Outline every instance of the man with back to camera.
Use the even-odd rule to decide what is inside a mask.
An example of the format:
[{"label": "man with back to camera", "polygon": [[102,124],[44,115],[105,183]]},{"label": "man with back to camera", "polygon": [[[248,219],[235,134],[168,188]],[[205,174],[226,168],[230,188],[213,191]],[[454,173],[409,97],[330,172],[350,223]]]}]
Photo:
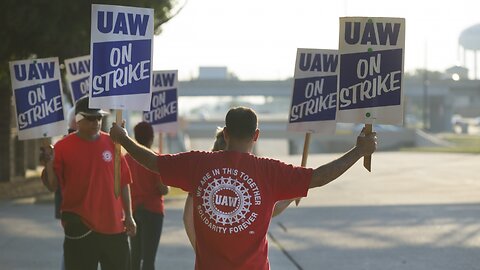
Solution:
[{"label": "man with back to camera", "polygon": [[65,234],[64,249],[65,269],[96,270],[99,262],[103,270],[129,270],[129,248],[127,235],[135,235],[136,225],[132,216],[129,185],[131,181],[130,171],[124,157],[121,158],[121,177],[122,193],[121,198],[114,198],[114,163],[113,159],[114,145],[110,139],[108,134],[100,131],[101,121],[106,112],[99,109],[89,109],[88,104],[88,97],[83,97],[76,102],[75,109],[75,118],[77,125],[77,131],[68,135],[56,143],[54,148],[46,148],[43,159],[46,169],[46,183],[51,191],[60,186],[63,199],[61,205],[61,219]]},{"label": "man with back to camera", "polygon": [[237,107],[229,110],[225,119],[224,135],[227,146],[225,151],[215,152],[204,152],[194,151],[171,155],[158,155],[148,149],[137,144],[127,135],[126,131],[114,122],[110,131],[111,138],[122,145],[137,161],[151,170],[159,173],[166,185],[177,187],[194,194],[194,224],[196,237],[195,250],[196,256],[195,269],[270,269],[268,258],[268,245],[266,235],[276,201],[306,196],[309,188],[320,187],[332,181],[341,175],[362,157],[371,155],[376,150],[376,133],[366,135],[362,132],[357,138],[356,146],[338,159],[314,169],[289,165],[277,160],[257,157],[251,154],[252,149],[259,136],[256,113],[252,109],[244,107]]}]

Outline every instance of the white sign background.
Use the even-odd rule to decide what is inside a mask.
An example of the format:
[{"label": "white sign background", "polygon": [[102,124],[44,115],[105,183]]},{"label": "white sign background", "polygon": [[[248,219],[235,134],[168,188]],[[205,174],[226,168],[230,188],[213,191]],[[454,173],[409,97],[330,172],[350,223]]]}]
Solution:
[{"label": "white sign background", "polygon": [[[14,99],[15,97],[15,91],[19,91],[17,89],[40,84],[50,83],[58,80],[58,86],[60,90],[60,96],[62,96],[62,86],[59,68],[59,61],[57,57],[52,57],[54,58],[32,59],[15,61],[9,62],[10,69],[12,88]],[[67,123],[65,120],[65,112],[63,98],[60,98],[62,103],[61,115],[63,113],[63,120],[20,130],[19,126],[18,111],[17,106],[15,106],[15,114],[17,117],[16,125],[17,123],[18,136],[19,140],[23,140],[52,137],[67,134]],[[14,65],[23,65],[30,66],[34,63],[39,64],[46,63],[50,63],[54,61],[54,75],[52,78],[27,80],[18,81],[14,73]],[[27,102],[27,100],[22,101],[20,102]]]},{"label": "white sign background", "polygon": [[[164,106],[173,105],[170,103],[175,102],[176,117],[177,121],[173,121],[169,122],[162,121],[163,123],[158,124],[152,123],[152,126],[155,132],[176,132],[178,129],[178,70],[167,70],[163,71],[153,71],[152,82],[152,97],[159,92],[164,91],[167,97],[174,91],[176,92],[174,99],[167,99],[165,104],[160,104]],[[172,84],[166,85],[166,81],[163,76],[166,75],[173,75],[174,77]],[[161,78],[162,85],[156,85],[155,80],[156,82],[157,77],[159,79]],[[146,121],[145,116],[145,112],[143,115],[144,121]],[[152,108],[152,110],[158,109],[160,108]],[[150,113],[154,113],[151,110]],[[161,76],[159,78],[156,76]]]},{"label": "white sign background", "polygon": [[[90,65],[86,66],[87,70],[83,73],[80,73],[78,69],[78,65],[81,63],[83,65],[87,62],[85,61],[90,61],[90,55],[84,55],[86,56],[82,56],[64,60],[65,65],[66,75],[65,75],[68,83],[70,92],[71,94],[72,100],[76,101],[73,91],[73,87],[72,83],[77,80],[90,76]],[[73,65],[76,64],[77,69],[77,73],[73,74],[71,69],[71,65]],[[88,94],[89,89],[88,91],[84,94]],[[89,84],[87,88],[90,88]]]},{"label": "white sign background", "polygon": [[[337,122],[375,124],[386,124],[401,125],[403,121],[404,108],[403,107],[404,102],[403,87],[403,73],[405,49],[405,19],[401,18],[342,17],[340,21],[339,52],[340,56],[339,86],[339,90],[337,106]],[[400,90],[400,104],[385,106],[358,108],[342,110],[340,99],[345,96],[342,91],[344,91],[341,86],[342,82],[347,75],[350,76],[353,74],[347,74],[342,64],[345,55],[352,55],[361,53],[376,52],[383,53],[381,52],[392,50],[402,49],[401,64],[401,74],[397,73],[395,78],[401,80]],[[388,23],[400,25],[396,44],[392,44],[392,35],[383,46],[382,43],[377,24],[378,23],[384,24]],[[350,45],[346,40],[346,23],[360,23],[359,42]],[[362,39],[372,40],[371,31],[369,35],[365,35],[365,26],[368,22],[373,23],[377,30],[374,34],[375,44],[371,42],[362,42]],[[354,39],[356,31],[354,25],[352,28],[350,38]],[[348,63],[348,66],[353,67],[356,63]]]},{"label": "white sign background", "polygon": [[[295,81],[299,79],[304,79],[329,76],[337,76],[338,80],[338,61],[337,61],[335,70],[325,70],[324,60],[322,66],[322,70],[312,70],[311,66],[315,60],[313,60],[314,56],[321,56],[320,59],[324,59],[324,56],[329,56],[334,55],[338,58],[338,50],[312,49],[298,48],[295,66],[294,81],[294,85],[292,93],[291,104],[289,115],[289,122],[287,126],[287,130],[292,131],[313,133],[326,134],[334,134],[336,126],[335,116],[330,120],[307,121],[297,122],[292,122],[291,120],[292,110],[295,105],[293,103],[295,96],[303,96],[302,99],[306,99],[304,92],[305,92],[305,88],[299,89],[295,89]],[[310,62],[308,70],[302,70],[300,67],[300,62],[301,54],[310,55]],[[317,112],[317,116],[322,114]],[[332,114],[336,114],[334,110]],[[318,98],[317,96],[312,98]]]},{"label": "white sign background", "polygon": [[[94,64],[98,61],[107,63],[110,62],[110,55],[106,53],[99,59],[95,59],[94,44],[119,41],[117,42],[150,40],[150,72],[149,71],[150,83],[152,72],[153,45],[154,21],[154,9],[105,5],[100,5],[92,4],[92,11],[91,34],[91,55],[92,57],[90,70],[91,74],[90,85],[93,87],[92,81],[94,76]],[[90,90],[90,101],[89,105],[91,108],[120,109],[146,111],[150,109],[151,92],[149,88],[148,93],[143,93],[123,95],[115,95],[94,97]],[[103,12],[107,15],[107,12],[113,12],[113,29],[117,24],[116,18],[119,13],[138,15],[145,16],[149,16],[148,23],[146,28],[145,35],[141,35],[141,31],[137,31],[133,35],[131,27],[128,19],[125,20],[130,33],[127,34],[123,33],[101,33],[97,27],[98,21],[98,12]],[[139,52],[132,52],[133,55]],[[149,82],[148,87],[151,87]],[[116,91],[114,89],[109,91]]]}]

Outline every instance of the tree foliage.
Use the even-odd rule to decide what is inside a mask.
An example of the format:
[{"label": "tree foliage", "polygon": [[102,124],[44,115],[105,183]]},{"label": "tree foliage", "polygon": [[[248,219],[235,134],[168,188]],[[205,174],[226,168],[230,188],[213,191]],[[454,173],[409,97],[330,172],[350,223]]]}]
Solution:
[{"label": "tree foliage", "polygon": [[154,26],[157,35],[160,31],[160,25],[168,20],[172,6],[171,0],[111,0],[99,1],[77,0],[1,0],[0,5],[0,24],[2,28],[0,34],[0,118],[8,123],[0,126],[0,181],[5,178],[8,170],[8,161],[10,157],[10,137],[11,99],[12,91],[10,86],[9,61],[26,59],[32,57],[40,58],[51,57],[59,57],[60,63],[65,59],[90,54],[91,3],[154,8],[155,14]]},{"label": "tree foliage", "polygon": [[[0,4],[0,20],[3,29],[0,33],[0,56],[9,61],[23,59],[33,54],[39,58],[57,56],[62,59],[88,54],[90,49],[90,36],[91,6],[93,1],[81,0],[72,1],[58,0],[24,0],[20,1],[10,0],[2,0]],[[167,20],[171,7],[171,2],[167,0],[112,0],[108,1],[95,1],[95,3],[153,8],[155,12],[155,25],[156,33],[159,33],[161,23]]]}]

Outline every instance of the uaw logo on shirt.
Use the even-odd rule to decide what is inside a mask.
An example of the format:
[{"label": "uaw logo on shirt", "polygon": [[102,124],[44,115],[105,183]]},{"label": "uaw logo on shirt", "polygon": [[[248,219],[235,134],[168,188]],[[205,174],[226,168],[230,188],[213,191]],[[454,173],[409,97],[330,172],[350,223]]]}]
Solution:
[{"label": "uaw logo on shirt", "polygon": [[105,150],[102,154],[102,157],[105,162],[110,162],[112,159],[112,154],[109,150]]},{"label": "uaw logo on shirt", "polygon": [[[197,205],[197,210],[202,222],[212,230],[218,233],[229,234],[235,234],[247,230],[256,220],[258,214],[251,209],[251,205],[261,205],[261,196],[259,188],[253,179],[247,174],[236,169],[228,168],[222,168],[220,169],[215,169],[207,173],[203,176],[197,189],[196,196],[201,199],[201,204]],[[250,230],[249,233],[253,234],[255,232]]]}]

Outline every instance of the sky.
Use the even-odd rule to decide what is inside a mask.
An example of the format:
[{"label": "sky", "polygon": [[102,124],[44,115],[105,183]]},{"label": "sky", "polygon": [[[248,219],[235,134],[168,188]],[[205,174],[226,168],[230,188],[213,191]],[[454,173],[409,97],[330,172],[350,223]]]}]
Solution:
[{"label": "sky", "polygon": [[[459,53],[458,39],[461,32],[465,29],[480,22],[480,0],[457,0],[453,1],[433,0],[400,1],[382,0],[340,0],[336,1],[312,0],[185,0],[180,0],[179,6],[186,4],[178,15],[162,26],[162,33],[154,38],[154,70],[179,69],[179,80],[189,80],[198,76],[198,66],[225,66],[241,80],[282,80],[293,76],[296,52],[296,48],[338,49],[339,17],[348,16],[389,17],[401,17],[406,19],[406,40],[404,69],[407,73],[426,66],[429,70],[442,71],[454,65],[460,65],[462,53]],[[467,52],[466,67],[473,71],[473,53]]]}]

